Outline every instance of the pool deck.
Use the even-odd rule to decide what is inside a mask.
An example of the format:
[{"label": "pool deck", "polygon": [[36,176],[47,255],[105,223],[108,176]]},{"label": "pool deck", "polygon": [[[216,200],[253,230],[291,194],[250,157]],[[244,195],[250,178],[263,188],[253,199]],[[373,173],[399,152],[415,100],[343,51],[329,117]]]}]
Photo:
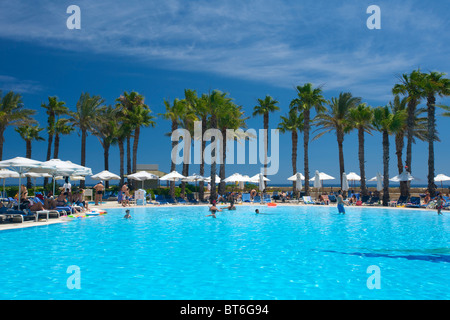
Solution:
[{"label": "pool deck", "polygon": [[[5,230],[20,229],[29,227],[46,226],[58,223],[65,223],[71,221],[72,219],[64,217],[56,219],[50,219],[47,221],[42,219],[37,222],[33,221],[26,221],[22,223],[12,223],[0,224],[0,231]],[[106,209],[121,208],[124,210],[127,208],[152,208],[169,207],[167,208],[176,207],[183,207],[208,206],[208,204],[188,205],[184,204],[166,205],[158,205],[148,204],[144,206],[142,205],[133,205],[125,207],[115,201],[108,201],[96,206],[91,204],[89,208]],[[347,206],[354,208],[374,209],[381,208],[395,211],[400,209],[414,211],[427,211],[436,214],[436,210],[430,209],[417,208],[395,207],[369,206]],[[306,205],[302,203],[276,203],[277,206],[318,206],[316,205]],[[242,206],[266,206],[266,204],[252,203],[243,203],[241,204],[236,204],[237,207]],[[226,204],[220,204],[219,202],[218,207],[226,206]],[[331,208],[336,205],[330,204]],[[444,210],[443,213],[448,212],[448,210]]]}]

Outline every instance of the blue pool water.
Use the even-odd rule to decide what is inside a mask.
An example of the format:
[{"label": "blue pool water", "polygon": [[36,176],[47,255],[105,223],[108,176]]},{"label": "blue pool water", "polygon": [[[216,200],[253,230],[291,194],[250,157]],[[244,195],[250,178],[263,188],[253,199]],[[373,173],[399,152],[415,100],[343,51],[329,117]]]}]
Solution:
[{"label": "blue pool water", "polygon": [[[124,220],[122,209],[110,209],[107,215],[60,224],[0,232],[0,299],[273,299],[449,299],[450,255],[450,213],[438,217],[435,211],[408,211],[365,208],[347,208],[346,216],[338,215],[335,207],[310,206],[269,208],[265,207],[238,206],[237,211],[218,213],[217,219],[207,218],[207,207],[188,206],[181,208],[154,207],[132,209],[132,220]],[[376,276],[381,289],[368,289],[367,282],[370,276]],[[69,289],[67,283],[79,275],[80,288]],[[378,266],[379,274],[368,273],[369,266]],[[70,266],[79,267],[79,273],[66,273]],[[269,215],[254,215],[255,207]]]}]

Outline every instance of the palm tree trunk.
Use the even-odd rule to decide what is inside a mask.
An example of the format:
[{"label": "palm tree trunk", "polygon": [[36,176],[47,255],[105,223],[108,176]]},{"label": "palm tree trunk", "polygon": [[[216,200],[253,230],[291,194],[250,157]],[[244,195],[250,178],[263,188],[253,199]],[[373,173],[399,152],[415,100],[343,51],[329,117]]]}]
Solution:
[{"label": "palm tree trunk", "polygon": [[222,155],[221,161],[219,175],[221,182],[220,181],[219,186],[218,191],[220,196],[225,194],[225,182],[223,181],[225,178],[225,171],[226,151],[227,142],[226,135],[226,128],[222,128],[221,133],[222,131],[222,152],[221,157]]},{"label": "palm tree trunk", "polygon": [[[404,133],[403,131],[395,135],[395,144],[397,160],[398,174],[401,174],[403,171],[403,163],[402,156],[404,144]],[[406,181],[401,181],[400,184],[400,192],[401,196],[406,196],[407,194],[407,190],[408,186]]]},{"label": "palm tree trunk", "polygon": [[[174,181],[170,181],[170,196],[173,198],[175,198],[175,183]],[[178,128],[178,124],[176,121],[172,121],[172,133],[176,131]],[[175,161],[174,163],[171,158],[171,172],[174,171],[175,171],[176,167]],[[172,150],[174,150],[177,145],[177,143],[176,141],[172,141]]]},{"label": "palm tree trunk", "polygon": [[[407,171],[412,174],[412,147],[415,119],[416,101],[417,100],[413,99],[408,103],[407,112],[408,115],[407,120],[407,141],[406,160],[405,164],[407,167],[406,171]],[[407,184],[407,194],[405,195],[409,196],[410,194],[410,186],[408,181]]]},{"label": "palm tree trunk", "polygon": [[120,184],[123,185],[124,181],[124,144],[122,139],[119,139],[118,142],[120,156],[120,178],[121,176]]},{"label": "palm tree trunk", "polygon": [[127,175],[132,173],[131,170],[132,170],[131,165],[131,136],[127,136],[126,142],[127,154]]},{"label": "palm tree trunk", "polygon": [[387,131],[383,131],[383,175],[384,173],[383,182],[384,186],[383,187],[383,196],[382,203],[383,201],[383,206],[388,206],[389,200],[390,199],[389,192],[389,136]]},{"label": "palm tree trunk", "polygon": [[435,197],[436,190],[436,186],[434,181],[435,173],[434,147],[435,131],[435,100],[436,100],[434,95],[430,94],[427,99],[428,123],[428,135],[427,140],[428,138],[428,189],[431,198]]},{"label": "palm tree trunk", "polygon": [[264,115],[263,119],[264,123],[264,176],[267,177],[267,169],[268,163],[267,165],[268,157],[268,139],[269,119],[269,114],[267,111]]},{"label": "palm tree trunk", "polygon": [[133,150],[132,169],[132,173],[135,173],[137,169],[137,153],[139,140],[140,134],[140,128],[138,125],[135,130],[133,144]]},{"label": "palm tree trunk", "polygon": [[2,157],[3,152],[4,136],[5,127],[1,126],[0,129],[0,161],[3,160]]},{"label": "palm tree trunk", "polygon": [[[26,158],[31,159],[32,151],[32,147],[31,140],[26,140]],[[31,182],[31,178],[27,177],[27,189],[31,189],[32,186]]]},{"label": "palm tree trunk", "polygon": [[[296,128],[295,130],[292,130],[292,162],[293,174],[294,176],[297,172],[297,153],[298,135]],[[294,194],[297,190],[296,189],[296,183],[294,180],[293,185]]]},{"label": "palm tree trunk", "polygon": [[58,159],[59,151],[60,138],[59,134],[56,134],[55,137],[54,155],[53,157],[54,159]]},{"label": "palm tree trunk", "polygon": [[[86,138],[87,136],[86,129],[83,129],[82,131],[82,135],[81,152],[81,166],[85,166],[86,164]],[[86,181],[82,180],[80,182],[80,188],[84,188],[85,186],[85,182]]]},{"label": "palm tree trunk", "polygon": [[[51,151],[53,140],[53,134],[51,134],[49,133],[48,137],[48,141],[47,154],[46,159],[47,161],[51,159]],[[48,183],[48,178],[44,178],[44,188]]]},{"label": "palm tree trunk", "polygon": [[339,156],[339,162],[340,172],[341,190],[342,188],[342,178],[344,171],[345,173],[344,162],[343,144],[344,138],[344,133],[338,131],[337,133],[337,137]]},{"label": "palm tree trunk", "polygon": [[[103,143],[104,153],[104,166],[105,170],[109,170],[109,154],[110,144],[105,142]],[[109,188],[109,181],[106,181],[105,184],[105,188]]]},{"label": "palm tree trunk", "polygon": [[308,151],[309,141],[310,119],[310,111],[309,109],[305,109],[303,113],[304,115],[304,165],[305,187],[305,195],[309,197],[309,166]]},{"label": "palm tree trunk", "polygon": [[[211,190],[210,197],[211,201],[217,199],[216,188],[215,178],[216,174],[216,159],[215,161],[216,153],[216,148],[212,148],[211,157],[211,185]],[[211,120],[211,128],[214,128],[213,129],[217,128],[217,119],[216,115],[212,115]],[[215,136],[212,136],[211,141],[211,143],[215,143]]]},{"label": "palm tree trunk", "polygon": [[358,155],[359,153],[359,164],[360,168],[361,184],[361,191],[362,195],[366,195],[368,194],[366,186],[365,165],[364,144],[365,143],[364,136],[364,129],[359,127],[358,131],[359,149]]},{"label": "palm tree trunk", "polygon": [[[207,119],[206,116],[202,117],[202,133],[201,152],[201,153],[200,173],[198,173],[202,176],[204,176],[204,150],[206,146],[206,142],[203,138],[206,131],[207,123]],[[204,200],[204,181],[200,181],[199,184],[199,196],[200,200]]]}]

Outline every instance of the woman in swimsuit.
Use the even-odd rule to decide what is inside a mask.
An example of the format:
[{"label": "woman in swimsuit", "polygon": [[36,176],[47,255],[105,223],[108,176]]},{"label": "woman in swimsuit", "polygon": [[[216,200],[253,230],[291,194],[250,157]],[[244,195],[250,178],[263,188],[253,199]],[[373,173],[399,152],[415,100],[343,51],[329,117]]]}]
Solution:
[{"label": "woman in swimsuit", "polygon": [[215,204],[217,203],[214,201],[213,200],[212,205],[209,209],[210,212],[211,210],[211,214],[206,216],[206,217],[213,216],[211,217],[216,218],[216,215],[215,215],[217,211],[221,212],[222,210],[217,208]]}]

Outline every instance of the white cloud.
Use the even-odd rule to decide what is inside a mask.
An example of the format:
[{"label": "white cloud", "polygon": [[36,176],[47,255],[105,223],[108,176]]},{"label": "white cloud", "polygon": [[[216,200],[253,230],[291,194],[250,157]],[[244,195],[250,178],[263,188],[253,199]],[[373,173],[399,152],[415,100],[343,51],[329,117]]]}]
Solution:
[{"label": "white cloud", "polygon": [[[448,41],[443,43],[441,34],[432,35],[448,22],[443,13],[433,11],[416,2],[412,5],[391,4],[381,0],[383,30],[369,31],[364,27],[367,17],[365,4],[360,1],[351,1],[343,5],[312,1],[169,1],[130,1],[123,3],[78,1],[82,15],[82,30],[66,30],[65,21],[68,16],[65,12],[66,6],[52,1],[41,1],[39,6],[33,7],[26,1],[5,2],[0,9],[0,37],[35,42],[41,45],[85,52],[122,56],[149,62],[158,61],[158,66],[178,70],[210,72],[230,77],[261,81],[275,86],[288,87],[304,82],[323,83],[330,89],[358,88],[360,95],[379,97],[381,92],[387,92],[396,73],[402,73],[423,64],[435,54],[431,44],[435,44],[442,53],[449,53]],[[444,73],[449,67],[447,60],[435,58]]]},{"label": "white cloud", "polygon": [[11,76],[4,75],[0,75],[0,91],[6,92],[9,91],[20,92],[21,94],[28,93],[36,93],[42,91],[43,87],[38,82],[29,80],[21,80]]}]

